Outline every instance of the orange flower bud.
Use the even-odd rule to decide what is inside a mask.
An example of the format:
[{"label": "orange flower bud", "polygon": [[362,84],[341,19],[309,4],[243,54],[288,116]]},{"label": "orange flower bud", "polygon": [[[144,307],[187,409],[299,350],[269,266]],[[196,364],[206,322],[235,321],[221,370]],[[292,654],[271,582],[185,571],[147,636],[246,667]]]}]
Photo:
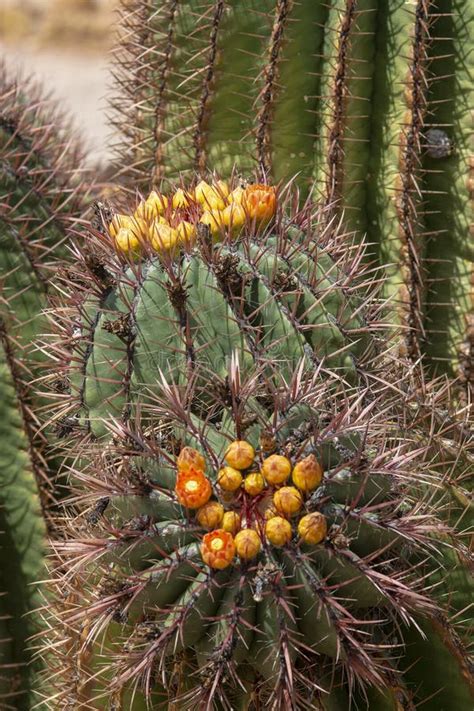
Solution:
[{"label": "orange flower bud", "polygon": [[256,472],[248,475],[244,480],[244,488],[247,493],[252,496],[256,496],[264,490],[265,486],[265,481],[263,477],[260,473]]},{"label": "orange flower bud", "polygon": [[314,455],[310,454],[295,465],[292,475],[292,479],[296,487],[304,492],[308,492],[317,488],[321,482],[323,473],[322,468]]},{"label": "orange flower bud", "polygon": [[245,441],[236,440],[230,444],[225,454],[225,459],[230,466],[236,469],[241,470],[246,469],[252,465],[255,455],[255,451],[251,444]]},{"label": "orange flower bud", "polygon": [[276,509],[280,512],[290,516],[298,512],[301,508],[303,504],[301,493],[294,487],[286,486],[276,491],[273,497],[273,501]]},{"label": "orange flower bud", "polygon": [[325,518],[320,512],[313,512],[302,517],[298,524],[298,533],[303,541],[309,544],[318,544],[326,537],[327,531],[327,523]]},{"label": "orange flower bud", "polygon": [[209,501],[197,511],[196,517],[199,524],[208,530],[212,530],[221,527],[224,514],[224,508],[218,501]]},{"label": "orange flower bud", "polygon": [[191,469],[189,472],[182,471],[178,471],[175,489],[176,494],[179,502],[188,508],[193,509],[199,508],[208,502],[212,493],[212,489],[210,481],[206,478],[202,472]]},{"label": "orange flower bud", "polygon": [[177,459],[177,468],[181,471],[188,472],[192,469],[196,471],[205,471],[206,463],[203,455],[195,449],[188,446],[186,446],[181,449]]},{"label": "orange flower bud", "polygon": [[229,566],[234,558],[236,549],[232,535],[228,532],[221,529],[218,529],[204,535],[201,545],[201,555],[205,563],[210,567],[216,569],[223,569]]},{"label": "orange flower bud", "polygon": [[242,202],[246,210],[248,215],[251,219],[255,219],[257,223],[266,223],[274,216],[276,209],[276,195],[274,187],[262,184],[249,185],[245,190]]},{"label": "orange flower bud", "polygon": [[234,468],[229,466],[225,466],[219,470],[217,477],[217,483],[224,491],[233,492],[237,490],[241,486],[242,482],[242,474],[238,470]]},{"label": "orange flower bud", "polygon": [[286,457],[275,454],[266,458],[263,463],[261,471],[267,482],[271,485],[278,485],[284,483],[288,478],[291,472],[291,462]]},{"label": "orange flower bud", "polygon": [[277,546],[282,546],[286,544],[291,540],[292,532],[291,524],[284,518],[280,516],[276,516],[271,518],[266,522],[265,531],[267,539],[273,544]]},{"label": "orange flower bud", "polygon": [[229,229],[231,234],[236,235],[240,232],[246,221],[246,213],[242,206],[238,204],[231,204],[222,211],[222,221],[224,226]]},{"label": "orange flower bud", "polygon": [[238,513],[233,511],[229,511],[224,513],[222,524],[222,529],[226,531],[235,535],[240,528],[241,521]]},{"label": "orange flower bud", "polygon": [[234,540],[236,552],[242,559],[247,560],[251,559],[257,556],[261,549],[261,541],[260,537],[256,531],[252,529],[245,529],[238,532]]}]

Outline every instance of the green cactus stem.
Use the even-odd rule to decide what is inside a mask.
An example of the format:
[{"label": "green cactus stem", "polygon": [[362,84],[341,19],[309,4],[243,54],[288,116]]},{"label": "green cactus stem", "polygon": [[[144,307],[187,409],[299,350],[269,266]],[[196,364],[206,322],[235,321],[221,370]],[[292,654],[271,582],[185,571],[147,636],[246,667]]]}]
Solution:
[{"label": "green cactus stem", "polygon": [[28,666],[31,654],[27,640],[38,627],[31,613],[42,603],[37,584],[45,576],[44,561],[47,525],[51,529],[55,496],[50,459],[52,453],[40,428],[41,415],[46,402],[36,381],[44,377],[46,358],[35,344],[49,328],[42,312],[47,304],[48,283],[55,273],[68,228],[74,226],[81,204],[76,194],[78,154],[69,147],[67,137],[57,138],[58,121],[34,87],[17,85],[1,67],[0,76],[0,366],[1,375],[0,418],[2,449],[0,468],[0,615],[2,622],[0,653],[0,704],[25,711],[32,707],[36,672]]},{"label": "green cactus stem", "polygon": [[[123,3],[123,42],[118,52],[116,125],[124,139],[118,146],[117,170],[143,191],[193,170],[204,176],[211,167],[227,177],[235,165],[245,176],[257,170],[276,181],[294,178],[304,198],[309,193],[327,207],[327,218],[343,215],[347,228],[370,242],[372,255],[387,269],[386,296],[395,301],[397,321],[405,328],[407,352],[415,359],[424,354],[436,372],[454,374],[468,387],[472,374],[472,252],[470,234],[472,219],[472,190],[469,160],[472,94],[472,55],[469,36],[474,20],[471,9],[459,0],[330,0],[198,1],[137,0]],[[129,150],[124,160],[124,141]]]},{"label": "green cactus stem", "polygon": [[[362,268],[362,250],[326,224],[321,214],[291,212],[291,195],[265,226],[243,224],[239,236],[222,233],[216,241],[202,225],[188,242],[170,252],[149,239],[163,222],[153,223],[131,250],[114,230],[111,213],[78,249],[77,280],[83,300],[66,299],[56,354],[63,354],[67,341],[74,350],[64,369],[71,374],[71,399],[61,407],[76,407],[76,426],[65,442],[82,463],[70,470],[78,485],[64,539],[56,545],[63,573],[54,578],[59,601],[50,623],[54,639],[65,633],[64,648],[75,644],[77,652],[57,659],[57,696],[67,708],[136,709],[133,694],[155,694],[156,708],[205,709],[366,709],[468,708],[472,700],[464,643],[468,588],[461,585],[447,552],[467,561],[462,537],[438,515],[436,504],[445,479],[455,479],[455,464],[436,462],[432,442],[444,427],[419,405],[419,374],[396,356],[374,292],[375,276]],[[308,488],[296,473],[296,466],[309,456],[314,478]],[[273,454],[286,469],[282,479],[272,479],[266,468]],[[189,203],[180,214],[190,221],[198,191],[188,188]],[[433,650],[442,673],[434,677],[424,663]],[[92,254],[108,278],[100,280],[88,266]],[[226,463],[236,484],[223,484],[221,469]]]}]

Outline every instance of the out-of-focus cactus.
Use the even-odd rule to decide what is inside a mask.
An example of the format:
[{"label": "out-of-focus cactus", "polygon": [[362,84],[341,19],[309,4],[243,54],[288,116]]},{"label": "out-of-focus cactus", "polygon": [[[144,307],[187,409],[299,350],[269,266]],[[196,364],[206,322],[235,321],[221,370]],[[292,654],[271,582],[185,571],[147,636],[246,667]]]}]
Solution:
[{"label": "out-of-focus cactus", "polygon": [[32,612],[41,604],[37,583],[45,576],[44,561],[47,527],[51,528],[52,507],[56,494],[52,480],[46,437],[39,427],[45,401],[41,395],[46,360],[36,344],[46,330],[47,322],[41,312],[47,305],[48,284],[55,271],[68,228],[77,220],[80,204],[77,195],[79,155],[61,131],[65,128],[35,88],[9,79],[4,68],[0,68],[0,433],[0,704],[3,708],[32,709],[36,670],[28,664],[31,657],[27,641],[37,627],[38,614]]},{"label": "out-of-focus cactus", "polygon": [[56,354],[61,357],[72,348],[71,360],[63,364],[71,384],[71,399],[61,407],[76,407],[76,427],[65,443],[81,464],[72,470],[78,485],[63,540],[55,546],[62,563],[57,583],[59,615],[50,619],[58,685],[54,698],[66,708],[139,709],[146,695],[155,709],[331,709],[366,708],[372,711],[468,708],[472,700],[463,619],[470,592],[463,538],[446,525],[439,495],[445,481],[454,481],[457,461],[441,462],[440,438],[447,434],[434,400],[419,401],[423,388],[414,368],[399,360],[380,315],[373,273],[362,268],[362,252],[316,215],[291,212],[292,199],[281,200],[274,218],[274,189],[263,185],[229,189],[221,182],[218,189],[200,184],[167,196],[153,193],[128,214],[115,215],[104,205],[95,231],[76,248],[77,267],[66,275],[71,293],[55,314],[61,327]]},{"label": "out-of-focus cactus", "polygon": [[437,372],[455,373],[468,385],[473,373],[473,308],[472,185],[469,143],[472,131],[471,111],[473,102],[472,63],[473,5],[459,0],[259,0],[138,0],[123,2],[124,28],[118,75],[116,125],[130,147],[126,159],[120,142],[118,166],[143,191],[165,178],[211,167],[226,175],[235,163],[244,174],[257,169],[279,181],[295,176],[304,196],[309,192],[328,207],[327,218],[343,214],[348,228],[367,238],[380,264],[389,265],[386,294],[395,300],[399,321],[407,328],[406,347],[413,358],[424,352]]}]

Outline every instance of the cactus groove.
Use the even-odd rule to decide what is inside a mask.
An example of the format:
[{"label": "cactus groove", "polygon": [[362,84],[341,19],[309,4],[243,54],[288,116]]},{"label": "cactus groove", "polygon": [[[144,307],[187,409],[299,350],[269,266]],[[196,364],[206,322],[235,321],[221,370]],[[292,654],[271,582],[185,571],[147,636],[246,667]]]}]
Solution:
[{"label": "cactus groove", "polygon": [[[211,167],[228,176],[234,163],[244,174],[258,170],[279,181],[295,177],[304,197],[309,192],[328,207],[328,216],[344,214],[348,229],[368,238],[378,262],[389,267],[385,294],[395,300],[398,321],[406,328],[406,349],[413,359],[424,353],[436,372],[456,374],[468,388],[472,373],[472,255],[471,243],[472,205],[469,148],[472,96],[472,8],[457,0],[329,0],[199,1],[134,0],[123,4],[124,42],[118,56],[117,77],[121,95],[116,102],[116,122],[130,150],[125,161],[121,142],[118,169],[145,191],[161,179],[196,170],[202,174]],[[432,128],[445,134],[448,148],[444,153],[431,148]]]}]

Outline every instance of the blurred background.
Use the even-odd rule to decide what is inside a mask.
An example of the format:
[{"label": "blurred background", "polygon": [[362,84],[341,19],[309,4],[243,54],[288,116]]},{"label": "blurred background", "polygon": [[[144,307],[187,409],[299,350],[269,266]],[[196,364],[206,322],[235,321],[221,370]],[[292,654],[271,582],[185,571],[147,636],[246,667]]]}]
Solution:
[{"label": "blurred background", "polygon": [[113,25],[118,0],[0,0],[0,61],[5,60],[8,66],[28,74],[34,74],[48,91],[56,95],[60,103],[73,117],[76,125],[85,138],[89,163],[106,166],[110,157],[110,150],[107,145],[111,130],[104,114],[104,98],[111,84],[111,79],[108,68],[110,48],[114,39]]}]

